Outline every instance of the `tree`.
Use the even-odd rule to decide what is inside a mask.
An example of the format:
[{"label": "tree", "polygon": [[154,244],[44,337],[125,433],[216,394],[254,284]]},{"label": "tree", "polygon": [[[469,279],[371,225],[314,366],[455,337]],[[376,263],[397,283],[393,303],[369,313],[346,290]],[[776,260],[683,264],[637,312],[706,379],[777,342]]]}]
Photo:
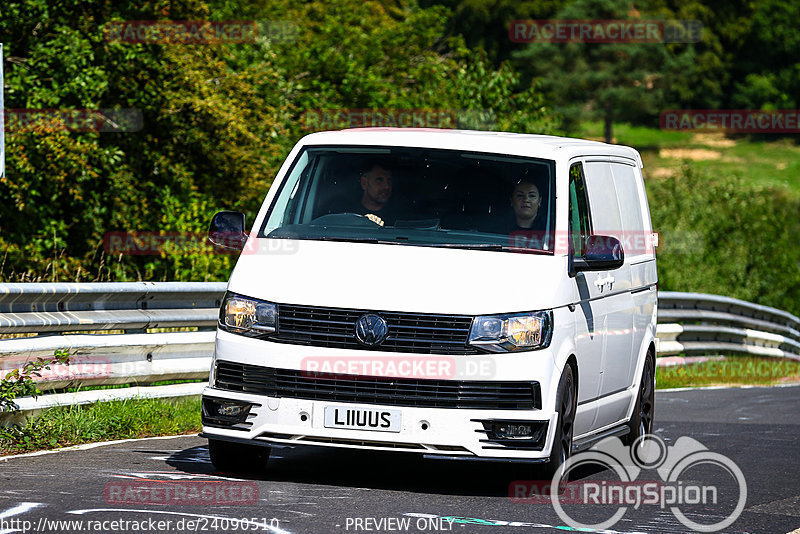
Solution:
[{"label": "tree", "polygon": [[452,12],[448,25],[451,34],[461,35],[470,49],[483,49],[492,62],[496,66],[511,58],[512,53],[521,47],[509,39],[508,28],[513,21],[523,19],[548,19],[553,17],[567,4],[568,0],[423,0],[419,3],[424,6],[444,5]]},{"label": "tree", "polygon": [[[693,50],[690,46],[670,45],[662,43],[588,43],[584,42],[552,43],[535,42],[515,56],[517,66],[527,65],[533,76],[539,78],[545,94],[564,115],[568,127],[589,117],[597,117],[603,121],[606,142],[613,142],[612,122],[623,120],[631,121],[658,114],[666,106],[668,88],[681,80],[692,60]],[[645,20],[650,19],[635,10],[630,0],[578,0],[559,12],[558,19],[572,20],[581,19],[597,20],[608,19]]]},{"label": "tree", "polygon": [[755,3],[751,23],[736,62],[732,66],[735,80],[731,106],[752,109],[795,109],[800,103],[800,36],[796,30],[800,22],[800,12],[795,4],[774,0]]}]

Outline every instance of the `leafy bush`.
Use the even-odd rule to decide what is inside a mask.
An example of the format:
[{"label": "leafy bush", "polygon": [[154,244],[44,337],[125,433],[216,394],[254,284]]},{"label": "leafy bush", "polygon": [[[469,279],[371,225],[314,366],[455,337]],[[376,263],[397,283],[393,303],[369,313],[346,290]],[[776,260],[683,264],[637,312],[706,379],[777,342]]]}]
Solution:
[{"label": "leafy bush", "polygon": [[69,355],[67,350],[56,350],[53,357],[49,359],[37,358],[36,360],[28,361],[20,368],[14,369],[5,375],[0,381],[0,412],[18,411],[15,401],[17,397],[30,396],[36,397],[41,393],[37,388],[33,377],[40,377],[42,368],[49,370],[51,365],[60,364],[69,365]]},{"label": "leafy bush", "polygon": [[661,234],[658,259],[659,289],[720,294],[775,307],[800,315],[800,249],[795,241],[800,234],[800,199],[786,190],[749,185],[739,176],[707,176],[686,165],[680,175],[664,180],[648,179],[647,188],[654,229]]}]

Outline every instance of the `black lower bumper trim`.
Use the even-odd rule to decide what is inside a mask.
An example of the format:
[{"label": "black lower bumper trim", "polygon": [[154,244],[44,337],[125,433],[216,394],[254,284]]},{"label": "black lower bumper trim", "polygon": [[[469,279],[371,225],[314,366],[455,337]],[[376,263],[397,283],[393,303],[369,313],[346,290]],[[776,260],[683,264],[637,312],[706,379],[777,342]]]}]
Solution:
[{"label": "black lower bumper trim", "polygon": [[200,432],[197,437],[213,440],[223,441],[248,445],[273,448],[293,448],[293,445],[288,445],[265,442],[265,441],[227,436],[211,435]]},{"label": "black lower bumper trim", "polygon": [[527,458],[493,458],[473,456],[454,456],[431,454],[426,454],[422,456],[426,459],[451,460],[464,460],[473,461],[492,462],[513,463],[536,464],[540,464],[548,462],[550,458],[535,458],[531,459]]}]

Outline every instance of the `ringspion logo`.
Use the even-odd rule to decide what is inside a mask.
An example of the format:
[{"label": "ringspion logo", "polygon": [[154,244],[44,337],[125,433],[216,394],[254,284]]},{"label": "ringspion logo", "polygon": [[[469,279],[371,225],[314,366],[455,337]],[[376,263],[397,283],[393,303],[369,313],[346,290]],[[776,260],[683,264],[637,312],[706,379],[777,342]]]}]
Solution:
[{"label": "ringspion logo", "polygon": [[[714,532],[727,528],[736,521],[744,509],[747,498],[747,484],[741,469],[728,457],[710,450],[698,441],[688,437],[680,437],[672,447],[655,435],[645,435],[639,437],[630,447],[626,447],[619,438],[613,437],[603,440],[592,448],[569,457],[550,482],[550,501],[561,519],[568,525],[577,529],[603,530],[611,528],[622,519],[628,510],[651,506],[669,510],[681,524],[694,531]],[[586,509],[586,505],[606,505],[609,518],[598,521],[596,515],[589,517],[594,523],[579,519]],[[595,469],[599,466],[604,470],[601,478],[593,477],[576,482],[564,482],[575,472],[587,468]],[[653,471],[658,475],[658,481],[641,474]],[[718,513],[708,514],[708,508],[714,508]],[[569,494],[566,499],[563,494],[566,486]],[[695,507],[700,507],[701,513],[694,513]],[[577,503],[575,507],[568,506]]]}]

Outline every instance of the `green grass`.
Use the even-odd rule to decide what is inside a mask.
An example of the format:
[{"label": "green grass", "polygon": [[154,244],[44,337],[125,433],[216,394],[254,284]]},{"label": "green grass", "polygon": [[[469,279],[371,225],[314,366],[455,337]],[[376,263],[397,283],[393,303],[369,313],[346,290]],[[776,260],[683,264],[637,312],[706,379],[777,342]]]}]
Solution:
[{"label": "green grass", "polygon": [[[684,146],[691,141],[693,134],[689,132],[666,131],[654,128],[615,123],[612,132],[616,143],[632,146],[642,150],[670,147]],[[575,133],[579,137],[603,140],[603,124],[599,122],[583,122]]]},{"label": "green grass", "polygon": [[[642,155],[647,179],[662,179],[677,175],[682,164],[688,160],[692,166],[710,176],[721,175],[738,175],[754,185],[784,188],[800,197],[800,146],[794,138],[780,138],[766,140],[751,136],[726,136],[721,133],[717,134],[665,131],[658,129],[615,123],[613,132],[615,143],[635,147]],[[603,131],[601,122],[588,122],[582,124],[574,134],[580,137],[602,140]]]},{"label": "green grass", "polygon": [[24,425],[5,428],[0,428],[0,455],[14,454],[44,449],[50,449],[91,442],[122,439],[193,433],[201,431],[199,398],[168,400],[156,399],[135,399],[97,403],[90,405],[53,408],[45,411],[35,419],[27,418]]},{"label": "green grass", "polygon": [[656,373],[657,389],[709,386],[721,385],[725,386],[734,385],[770,385],[800,382],[800,361],[768,357],[732,356],[721,360],[668,367],[658,367]]},{"label": "green grass", "polygon": [[90,386],[82,386],[67,388],[66,392],[72,393],[76,392],[96,390],[117,389],[122,389],[131,388],[139,386],[157,386],[187,383],[196,383],[203,382],[203,379],[182,379],[178,380],[166,380],[143,384],[113,384]]}]

